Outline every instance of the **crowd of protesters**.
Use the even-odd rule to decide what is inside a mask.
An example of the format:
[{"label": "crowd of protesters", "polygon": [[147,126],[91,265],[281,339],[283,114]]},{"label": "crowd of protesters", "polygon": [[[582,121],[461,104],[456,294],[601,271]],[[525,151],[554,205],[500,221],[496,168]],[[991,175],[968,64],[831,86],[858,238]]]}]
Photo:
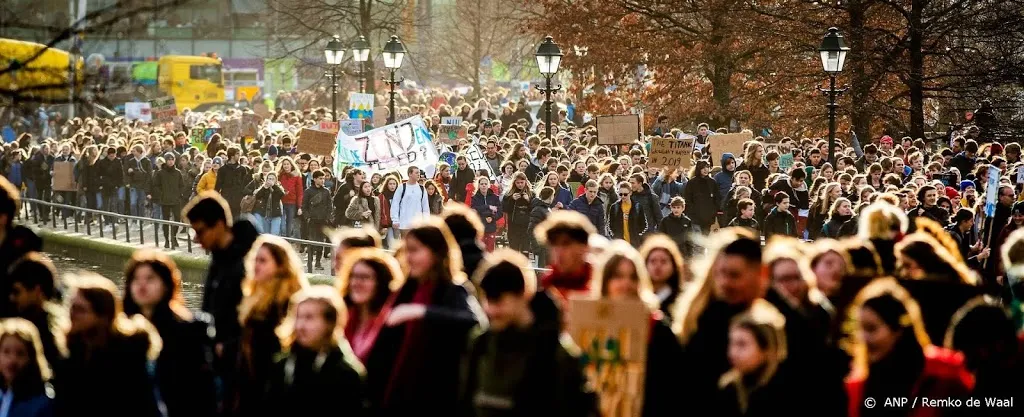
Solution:
[{"label": "crowd of protesters", "polygon": [[[435,133],[441,117],[463,115],[471,135],[455,143],[455,168],[439,162],[431,179],[417,166],[381,174],[348,165],[335,176],[333,157],[298,153],[296,129],[329,117],[324,109],[277,110],[272,120],[287,126],[275,133],[265,123],[252,141],[215,134],[202,151],[190,146],[183,128],[117,120],[73,119],[56,138],[23,137],[5,146],[0,205],[0,290],[11,294],[0,306],[0,369],[5,395],[14,392],[10,415],[270,415],[326,412],[360,415],[597,415],[601,390],[583,372],[580,348],[565,334],[569,297],[643,301],[651,310],[642,403],[644,416],[677,415],[1018,415],[1011,400],[1024,392],[1023,336],[1024,204],[1016,173],[1021,161],[1020,145],[987,142],[972,129],[939,148],[914,138],[840,142],[833,166],[824,140],[755,138],[740,152],[709,161],[716,134],[706,124],[698,126],[690,172],[646,166],[650,136],[628,145],[602,146],[593,126],[576,127],[569,109],[559,111],[549,140],[527,110],[497,92],[471,105],[442,92],[417,92],[402,99]],[[22,190],[27,197],[184,222],[212,259],[199,312],[182,306],[180,273],[166,253],[151,249],[137,251],[125,267],[123,296],[109,279],[85,273],[60,278],[39,251],[43,245],[30,229],[16,224]],[[325,240],[330,234],[334,253],[308,252],[317,262],[330,257],[335,286],[311,286],[301,272],[299,252],[281,236]],[[75,161],[78,192],[52,192],[52,165],[59,161]],[[910,406],[886,398],[985,400],[974,409]],[[241,111],[191,117],[197,127],[218,126]],[[489,169],[470,168],[466,150],[477,145]],[[4,353],[10,338],[23,352],[15,365]],[[660,118],[651,134],[678,137]],[[180,244],[174,228],[164,232],[166,249]],[[995,191],[994,210],[985,211],[989,191]],[[101,216],[86,221],[117,222]]]}]

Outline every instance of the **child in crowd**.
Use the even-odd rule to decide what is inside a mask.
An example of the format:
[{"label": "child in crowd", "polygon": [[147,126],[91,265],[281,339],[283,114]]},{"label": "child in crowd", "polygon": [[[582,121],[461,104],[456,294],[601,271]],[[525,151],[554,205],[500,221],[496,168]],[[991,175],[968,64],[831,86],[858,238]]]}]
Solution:
[{"label": "child in crowd", "polygon": [[749,228],[755,232],[759,232],[760,228],[758,222],[754,219],[755,207],[754,201],[748,198],[743,198],[737,203],[738,215],[731,220],[728,226],[732,227],[736,226]]},{"label": "child in crowd", "polygon": [[781,191],[776,193],[774,197],[775,205],[766,217],[764,224],[764,235],[767,240],[775,235],[781,235],[793,237],[797,237],[796,228],[796,218],[789,212],[790,204],[790,196],[786,193]]},{"label": "child in crowd", "polygon": [[682,252],[687,255],[692,254],[693,246],[690,240],[690,235],[696,233],[701,233],[700,227],[694,224],[690,218],[684,214],[686,206],[686,201],[681,197],[675,196],[670,201],[670,214],[664,217],[658,227],[659,231],[669,236],[679,247]]}]

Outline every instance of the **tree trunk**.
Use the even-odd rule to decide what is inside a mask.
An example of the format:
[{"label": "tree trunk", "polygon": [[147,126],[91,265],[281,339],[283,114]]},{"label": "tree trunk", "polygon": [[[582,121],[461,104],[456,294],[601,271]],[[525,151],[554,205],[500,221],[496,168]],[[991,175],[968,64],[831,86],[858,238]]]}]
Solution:
[{"label": "tree trunk", "polygon": [[368,94],[375,94],[376,81],[375,60],[375,51],[377,50],[373,44],[374,42],[373,34],[374,24],[372,18],[372,12],[373,0],[360,0],[360,23],[359,34],[364,36],[370,44],[371,53],[368,60],[365,63],[363,76],[365,80],[365,92]]},{"label": "tree trunk", "polygon": [[909,76],[907,82],[910,100],[910,136],[914,138],[923,138],[925,129],[924,122],[924,88],[923,84],[924,62],[924,57],[922,33],[922,5],[920,0],[913,0],[911,7],[911,17],[909,23],[909,44],[908,49],[910,60]]},{"label": "tree trunk", "polygon": [[481,26],[486,23],[483,20],[484,16],[482,12],[484,6],[482,0],[476,0],[476,8],[473,13],[475,21],[471,23],[473,32],[473,51],[472,58],[474,61],[472,67],[474,72],[470,75],[473,83],[473,94],[474,100],[478,100],[482,98],[481,91],[481,84],[480,75],[482,68],[482,39]]},{"label": "tree trunk", "polygon": [[850,30],[847,38],[851,50],[846,61],[849,68],[851,87],[849,91],[852,105],[850,109],[851,123],[858,138],[863,146],[871,141],[871,107],[865,104],[869,102],[872,86],[872,80],[867,72],[868,66],[863,57],[871,55],[865,50],[867,44],[864,38],[865,6],[862,0],[853,0],[848,3]]}]

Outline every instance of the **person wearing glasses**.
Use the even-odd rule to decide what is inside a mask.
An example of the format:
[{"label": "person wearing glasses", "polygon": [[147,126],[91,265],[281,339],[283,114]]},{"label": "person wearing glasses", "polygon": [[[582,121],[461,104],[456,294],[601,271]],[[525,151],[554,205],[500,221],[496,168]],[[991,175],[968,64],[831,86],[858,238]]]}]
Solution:
[{"label": "person wearing glasses", "polygon": [[642,236],[646,234],[648,227],[648,221],[640,207],[631,200],[632,190],[630,184],[622,181],[618,186],[618,193],[619,199],[610,206],[607,221],[606,236],[613,239],[621,239],[636,247],[640,245]]}]

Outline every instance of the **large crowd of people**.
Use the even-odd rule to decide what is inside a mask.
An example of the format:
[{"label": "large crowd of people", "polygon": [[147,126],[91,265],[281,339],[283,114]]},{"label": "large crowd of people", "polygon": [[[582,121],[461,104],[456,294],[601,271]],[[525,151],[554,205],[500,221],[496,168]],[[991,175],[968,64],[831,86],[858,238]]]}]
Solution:
[{"label": "large crowd of people", "polygon": [[[738,153],[711,160],[716,132],[704,123],[695,128],[693,166],[665,169],[647,165],[651,136],[680,137],[662,118],[633,144],[602,145],[596,128],[561,110],[549,139],[526,107],[496,91],[471,104],[453,92],[417,91],[404,94],[402,113],[419,114],[435,134],[441,118],[461,115],[470,135],[442,148],[456,154],[454,167],[438,160],[433,176],[410,164],[398,172],[376,172],[362,166],[345,166],[336,174],[334,156],[299,153],[297,130],[330,118],[325,109],[277,110],[252,139],[214,134],[202,150],[191,146],[183,127],[120,120],[72,119],[50,138],[26,134],[4,146],[0,201],[0,287],[0,314],[0,390],[14,398],[9,415],[269,415],[323,412],[360,415],[596,415],[608,401],[583,367],[587,358],[567,332],[570,298],[638,300],[651,309],[641,408],[643,415],[788,415],[869,416],[1018,415],[1011,399],[1022,393],[1024,300],[1024,194],[1016,172],[1021,164],[1020,144],[990,142],[970,128],[942,144],[914,138],[840,141],[831,164],[827,142],[803,138],[754,138]],[[40,252],[43,245],[30,229],[16,224],[22,196],[127,214],[180,220],[211,259],[201,307],[193,312],[182,305],[180,273],[166,251],[139,249],[121,277],[100,277],[86,272],[60,276]],[[299,250],[282,237],[332,241],[334,253],[306,250],[319,266],[327,258],[335,286],[311,286],[302,273]],[[52,191],[54,162],[74,162],[78,191]],[[885,401],[894,398],[980,399],[979,407],[931,406]],[[185,117],[199,127],[219,127],[247,110]],[[467,151],[475,146],[488,166],[471,166]],[[76,216],[27,203],[38,215]],[[177,230],[164,231],[166,249],[179,245]],[[82,220],[116,224],[113,216]],[[121,293],[111,279],[126,283]]]}]

